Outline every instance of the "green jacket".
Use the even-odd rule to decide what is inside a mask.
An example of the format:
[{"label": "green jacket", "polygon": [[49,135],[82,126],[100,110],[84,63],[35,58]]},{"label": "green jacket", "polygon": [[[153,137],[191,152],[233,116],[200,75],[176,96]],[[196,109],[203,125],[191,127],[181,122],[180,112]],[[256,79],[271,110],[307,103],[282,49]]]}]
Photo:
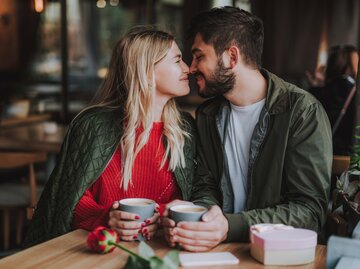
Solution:
[{"label": "green jacket", "polygon": [[[293,85],[286,82],[265,70],[261,70],[268,83],[265,105],[253,133],[250,145],[246,210],[238,214],[225,214],[229,222],[228,241],[248,241],[249,226],[259,223],[281,223],[320,231],[324,223],[328,204],[332,157],[332,145],[330,125],[324,110],[314,97]],[[224,147],[219,133],[225,131],[230,110],[228,101],[222,97],[208,100],[198,108],[196,118],[200,144],[206,158],[205,162],[213,178],[213,182],[219,190],[224,167]],[[219,126],[223,126],[223,130],[219,130]]]},{"label": "green jacket", "polygon": [[[118,147],[122,133],[121,122],[121,112],[113,108],[101,107],[95,107],[87,110],[77,116],[69,126],[69,130],[64,140],[58,162],[40,198],[25,240],[24,246],[30,246],[42,242],[71,231],[73,211],[79,200],[87,189],[91,186],[102,173]],[[194,173],[196,166],[196,130],[193,118],[188,113],[182,113],[183,127],[192,137],[186,139],[184,149],[186,168],[176,168],[174,174],[184,200],[191,200],[199,204],[210,205],[216,202],[207,192],[208,188],[197,189],[194,180]]]}]

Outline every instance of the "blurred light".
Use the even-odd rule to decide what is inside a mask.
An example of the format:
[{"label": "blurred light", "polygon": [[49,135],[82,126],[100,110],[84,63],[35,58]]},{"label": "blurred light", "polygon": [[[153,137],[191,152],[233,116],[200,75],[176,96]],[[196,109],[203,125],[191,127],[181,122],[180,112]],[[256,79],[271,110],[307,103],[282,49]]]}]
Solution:
[{"label": "blurred light", "polygon": [[110,2],[109,2],[111,6],[118,6],[119,2],[119,0],[110,0]]},{"label": "blurred light", "polygon": [[34,8],[37,13],[39,13],[43,12],[44,8],[44,0],[34,0]]},{"label": "blurred light", "polygon": [[97,5],[98,8],[104,8],[106,5],[106,1],[104,0],[98,0],[96,5]]},{"label": "blurred light", "polygon": [[99,68],[97,73],[98,77],[103,79],[104,77],[105,79],[108,69],[109,68],[104,67],[103,68]]}]

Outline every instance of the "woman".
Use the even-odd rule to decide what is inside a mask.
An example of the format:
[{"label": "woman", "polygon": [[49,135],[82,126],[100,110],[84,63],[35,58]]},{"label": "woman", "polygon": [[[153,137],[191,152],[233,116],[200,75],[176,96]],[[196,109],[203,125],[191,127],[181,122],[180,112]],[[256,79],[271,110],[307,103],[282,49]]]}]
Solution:
[{"label": "woman", "polygon": [[359,57],[356,47],[349,45],[343,46],[335,46],[330,49],[325,72],[325,84],[323,87],[313,88],[309,90],[323,105],[329,118],[333,131],[333,153],[336,155],[349,155],[352,151],[353,128],[355,117],[355,98],[353,97],[347,108],[345,115],[339,120],[340,111],[342,110],[347,99],[348,99],[354,85],[357,73]]},{"label": "woman", "polygon": [[[96,104],[86,109],[73,120],[63,145],[59,161],[43,192],[33,219],[25,244],[29,246],[52,238],[77,228],[91,230],[100,225],[110,226],[118,232],[122,240],[135,240],[139,233],[150,239],[157,227],[158,214],[147,220],[143,224],[135,222],[136,215],[116,210],[118,200],[130,197],[138,197],[154,199],[160,206],[178,198],[185,200],[191,199],[203,204],[209,203],[209,198],[205,198],[202,190],[193,189],[194,164],[196,150],[195,143],[194,122],[189,114],[179,112],[173,98],[189,94],[188,76],[190,68],[183,62],[180,51],[171,34],[148,27],[138,27],[129,31],[116,45],[112,57],[108,74],[96,97]],[[191,192],[196,191],[196,198]]]}]

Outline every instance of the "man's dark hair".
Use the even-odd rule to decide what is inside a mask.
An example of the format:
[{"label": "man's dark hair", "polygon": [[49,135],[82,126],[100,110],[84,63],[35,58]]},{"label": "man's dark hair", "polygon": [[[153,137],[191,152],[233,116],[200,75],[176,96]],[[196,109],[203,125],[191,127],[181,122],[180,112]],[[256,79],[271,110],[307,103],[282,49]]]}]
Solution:
[{"label": "man's dark hair", "polygon": [[244,10],[235,7],[225,6],[226,7],[213,8],[209,11],[200,13],[191,20],[188,33],[189,38],[195,38],[196,34],[200,34],[205,43],[213,45],[216,53],[219,56],[228,48],[232,45],[236,45],[244,58],[245,63],[260,68],[261,64],[261,58],[263,47],[264,32],[262,20],[259,18]]}]

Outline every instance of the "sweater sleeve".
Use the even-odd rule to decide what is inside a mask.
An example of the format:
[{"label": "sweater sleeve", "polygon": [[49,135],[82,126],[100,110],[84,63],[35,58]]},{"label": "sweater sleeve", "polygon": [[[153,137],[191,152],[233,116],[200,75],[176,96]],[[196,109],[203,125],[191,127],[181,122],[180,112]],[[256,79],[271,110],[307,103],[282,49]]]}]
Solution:
[{"label": "sweater sleeve", "polygon": [[81,198],[76,206],[73,214],[72,225],[72,229],[84,229],[90,231],[98,227],[99,226],[103,226],[108,227],[109,213],[111,206],[99,205],[95,200],[92,191],[92,187],[90,187],[84,194],[82,198]]}]

